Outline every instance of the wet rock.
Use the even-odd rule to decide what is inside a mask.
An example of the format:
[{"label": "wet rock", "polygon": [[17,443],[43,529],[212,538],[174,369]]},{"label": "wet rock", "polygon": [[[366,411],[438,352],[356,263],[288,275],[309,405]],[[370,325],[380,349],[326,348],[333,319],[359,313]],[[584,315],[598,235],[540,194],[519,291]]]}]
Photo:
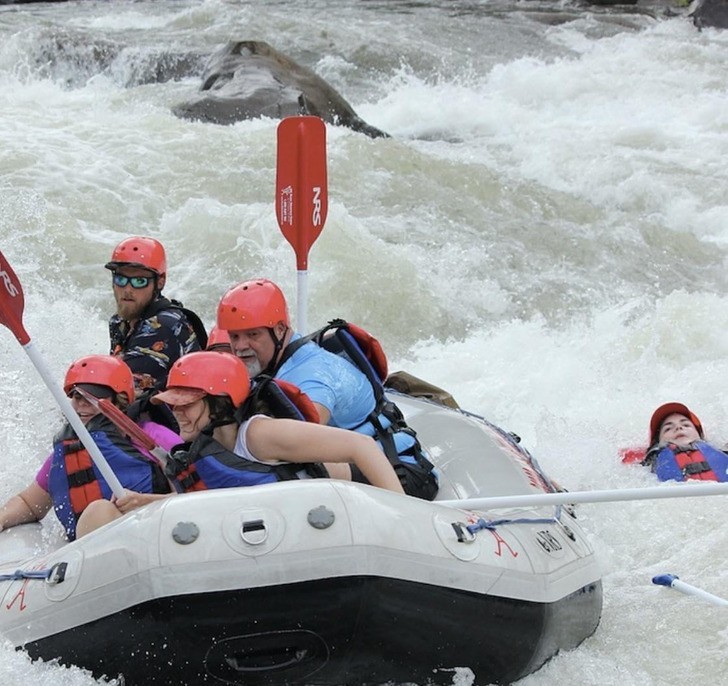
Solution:
[{"label": "wet rock", "polygon": [[306,114],[318,116],[331,124],[343,125],[372,137],[386,137],[387,134],[363,121],[344,98],[331,86],[311,70],[297,63],[264,42],[256,41],[231,42],[211,57],[204,74],[200,92],[189,100],[174,106],[173,111],[177,117],[220,124],[230,124],[237,121],[265,116],[275,118]]},{"label": "wet rock", "polygon": [[728,28],[728,0],[698,0],[694,7],[690,12],[694,24],[700,29],[709,27],[716,28]]}]

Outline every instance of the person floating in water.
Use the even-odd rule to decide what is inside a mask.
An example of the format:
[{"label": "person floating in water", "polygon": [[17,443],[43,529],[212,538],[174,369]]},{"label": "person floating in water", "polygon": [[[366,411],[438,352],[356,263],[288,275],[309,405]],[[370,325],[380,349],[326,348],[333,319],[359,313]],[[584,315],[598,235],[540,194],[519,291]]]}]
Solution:
[{"label": "person floating in water", "polygon": [[649,447],[640,462],[651,469],[661,481],[694,479],[724,482],[728,481],[728,454],[705,440],[705,433],[700,419],[683,403],[671,402],[662,405],[656,409],[650,420]]}]

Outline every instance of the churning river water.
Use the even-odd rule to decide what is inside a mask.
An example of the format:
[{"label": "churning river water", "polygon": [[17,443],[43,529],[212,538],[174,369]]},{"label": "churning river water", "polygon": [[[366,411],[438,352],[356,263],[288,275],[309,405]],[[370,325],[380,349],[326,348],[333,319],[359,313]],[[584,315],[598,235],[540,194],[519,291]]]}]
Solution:
[{"label": "churning river water", "polygon": [[[273,278],[294,298],[296,280],[294,255],[278,231],[274,210],[276,120],[260,119],[225,127],[177,119],[170,109],[200,87],[199,73],[160,83],[150,76],[185,55],[203,59],[230,40],[263,40],[312,69],[337,88],[367,122],[392,135],[375,141],[345,128],[328,126],[329,215],[309,262],[309,322],[312,329],[337,315],[364,326],[381,339],[394,369],[405,369],[451,391],[461,405],[518,434],[546,471],[571,491],[653,486],[654,476],[619,462],[618,448],[644,441],[651,412],[661,402],[681,399],[699,415],[713,441],[728,442],[728,294],[726,270],[728,243],[728,32],[698,30],[684,17],[667,17],[659,7],[590,7],[562,2],[404,2],[296,0],[287,2],[163,1],[75,2],[0,7],[0,247],[24,283],[26,328],[59,379],[72,359],[107,350],[106,321],[114,305],[105,264],[116,242],[136,232],[158,237],[167,247],[170,264],[167,290],[212,323],[219,295],[234,282],[257,275]],[[728,595],[726,499],[722,497],[580,505],[578,512],[601,561],[605,598],[602,622],[593,637],[521,681],[519,686],[651,686],[725,683],[728,613],[651,583],[652,575],[666,571],[719,595]],[[61,420],[55,403],[10,332],[0,329],[0,501],[31,481]],[[38,663],[0,643],[0,683],[75,686],[99,683],[81,670]]]}]

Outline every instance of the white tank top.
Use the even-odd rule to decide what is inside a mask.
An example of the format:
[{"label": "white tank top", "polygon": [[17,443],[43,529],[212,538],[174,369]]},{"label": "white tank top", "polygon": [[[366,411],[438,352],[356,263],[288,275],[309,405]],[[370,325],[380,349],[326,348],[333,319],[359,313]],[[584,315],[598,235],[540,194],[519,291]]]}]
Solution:
[{"label": "white tank top", "polygon": [[[278,460],[270,460],[264,461],[259,459],[253,455],[247,445],[247,431],[253,420],[260,419],[270,420],[274,418],[265,415],[258,414],[251,417],[243,422],[240,426],[237,435],[234,449],[234,453],[239,456],[258,463],[271,465],[286,464],[290,464],[289,462]],[[311,478],[301,464],[301,469],[298,473],[298,478],[302,479]]]},{"label": "white tank top", "polygon": [[247,442],[247,432],[250,425],[255,419],[264,419],[268,420],[273,418],[259,414],[251,417],[243,422],[240,426],[238,431],[234,448],[234,453],[246,459],[263,464],[281,464],[283,461],[273,460],[263,461],[254,456],[248,447]]}]

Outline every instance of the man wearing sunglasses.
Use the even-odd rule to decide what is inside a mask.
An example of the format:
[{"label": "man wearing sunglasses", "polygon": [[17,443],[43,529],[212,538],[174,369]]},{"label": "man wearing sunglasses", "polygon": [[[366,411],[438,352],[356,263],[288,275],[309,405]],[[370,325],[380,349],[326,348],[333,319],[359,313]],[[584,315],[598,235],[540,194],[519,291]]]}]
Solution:
[{"label": "man wearing sunglasses", "polygon": [[187,353],[205,348],[207,337],[203,324],[195,313],[183,307],[180,302],[165,298],[162,293],[166,280],[167,262],[164,248],[159,241],[146,237],[134,236],[119,243],[113,251],[111,260],[104,266],[112,272],[112,286],[118,312],[109,320],[111,353],[122,357],[133,372],[137,396],[155,388],[164,387],[169,369],[178,358]]}]

